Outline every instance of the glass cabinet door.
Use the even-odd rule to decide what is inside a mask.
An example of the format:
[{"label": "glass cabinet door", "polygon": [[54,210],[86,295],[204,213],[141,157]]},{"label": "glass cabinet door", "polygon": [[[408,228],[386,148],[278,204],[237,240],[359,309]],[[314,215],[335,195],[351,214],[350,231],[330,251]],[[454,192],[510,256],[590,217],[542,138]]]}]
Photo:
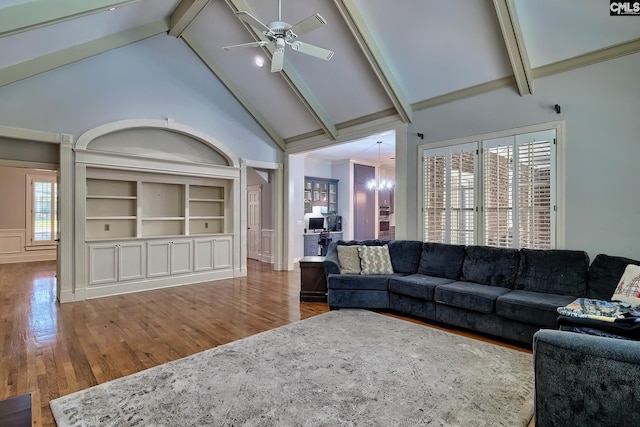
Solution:
[{"label": "glass cabinet door", "polygon": [[337,183],[332,182],[328,184],[329,188],[328,212],[337,212]]},{"label": "glass cabinet door", "polygon": [[322,212],[331,213],[337,213],[338,187],[338,180],[318,178],[306,177],[304,185],[304,209],[305,213],[312,213],[314,207],[323,207],[327,209]]}]

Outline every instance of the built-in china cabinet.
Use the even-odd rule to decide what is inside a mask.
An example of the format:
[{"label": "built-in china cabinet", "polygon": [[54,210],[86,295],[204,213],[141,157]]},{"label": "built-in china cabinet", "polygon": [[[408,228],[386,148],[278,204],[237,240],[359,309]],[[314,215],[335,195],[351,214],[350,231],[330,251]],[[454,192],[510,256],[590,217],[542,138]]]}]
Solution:
[{"label": "built-in china cabinet", "polygon": [[311,177],[305,177],[304,192],[304,213],[312,213],[314,207],[320,207],[323,213],[336,213],[338,209],[338,179],[331,179]]}]

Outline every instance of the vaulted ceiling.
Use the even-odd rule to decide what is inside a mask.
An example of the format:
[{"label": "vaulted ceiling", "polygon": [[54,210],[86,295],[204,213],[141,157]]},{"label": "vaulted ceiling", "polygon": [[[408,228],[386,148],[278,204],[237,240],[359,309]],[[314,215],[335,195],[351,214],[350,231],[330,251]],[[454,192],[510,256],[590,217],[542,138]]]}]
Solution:
[{"label": "vaulted ceiling", "polygon": [[[267,46],[224,51],[221,47],[264,39],[264,35],[236,18],[235,11],[247,11],[265,23],[278,20],[278,0],[2,0],[0,4],[0,87],[154,36],[178,37],[211,70],[211,78],[219,79],[276,143],[284,150],[302,141],[320,138],[330,141],[340,139],[345,131],[371,121],[392,118],[401,123],[411,123],[414,111],[504,87],[511,87],[523,97],[535,92],[535,79],[640,51],[640,18],[609,16],[609,3],[598,0],[282,0],[282,20],[294,24],[317,12],[328,24],[299,37],[302,41],[333,50],[335,54],[330,61],[323,61],[287,48],[282,72],[271,73],[268,66],[273,49]],[[260,54],[268,64],[262,68],[255,66],[254,59]]]}]

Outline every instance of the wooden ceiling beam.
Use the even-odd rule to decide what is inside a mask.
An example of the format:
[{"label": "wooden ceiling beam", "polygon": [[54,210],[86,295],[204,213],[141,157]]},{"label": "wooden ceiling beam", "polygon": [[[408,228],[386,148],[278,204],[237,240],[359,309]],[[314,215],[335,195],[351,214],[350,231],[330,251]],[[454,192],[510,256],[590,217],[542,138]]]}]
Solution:
[{"label": "wooden ceiling beam", "polygon": [[369,63],[374,73],[380,82],[399,115],[405,123],[411,123],[413,114],[412,108],[386,60],[360,13],[354,0],[333,0],[344,19],[348,27],[356,40],[358,45]]},{"label": "wooden ceiling beam", "polygon": [[508,54],[513,70],[518,90],[521,96],[533,93],[533,81],[532,72],[528,56],[525,49],[524,40],[516,12],[515,4],[513,0],[493,0],[494,5],[500,25]]},{"label": "wooden ceiling beam", "polygon": [[169,35],[175,37],[179,37],[187,27],[205,7],[209,2],[211,0],[182,0],[175,9],[170,18],[170,24]]},{"label": "wooden ceiling beam", "polygon": [[6,36],[67,20],[83,16],[108,10],[139,1],[141,0],[93,0],[89,1],[71,0],[39,0],[0,9],[0,37]]},{"label": "wooden ceiling beam", "polygon": [[144,39],[160,34],[166,33],[168,26],[164,20],[152,23],[130,29],[98,39],[76,45],[0,69],[0,87],[70,64]]}]

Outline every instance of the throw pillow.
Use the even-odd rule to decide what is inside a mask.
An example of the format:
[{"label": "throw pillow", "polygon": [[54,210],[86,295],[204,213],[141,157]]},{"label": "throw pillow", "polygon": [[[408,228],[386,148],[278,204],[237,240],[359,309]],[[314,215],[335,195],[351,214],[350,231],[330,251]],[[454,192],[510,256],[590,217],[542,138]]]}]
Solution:
[{"label": "throw pillow", "polygon": [[382,246],[359,246],[358,250],[361,262],[361,275],[373,275],[392,274],[394,273],[387,244]]},{"label": "throw pillow", "polygon": [[361,274],[361,263],[359,254],[358,249],[359,246],[352,246],[338,245],[337,248],[338,255],[338,259],[340,264],[340,270],[341,274]]},{"label": "throw pillow", "polygon": [[629,264],[626,268],[611,299],[617,301],[621,301],[629,303],[633,305],[640,305],[640,266]]}]

